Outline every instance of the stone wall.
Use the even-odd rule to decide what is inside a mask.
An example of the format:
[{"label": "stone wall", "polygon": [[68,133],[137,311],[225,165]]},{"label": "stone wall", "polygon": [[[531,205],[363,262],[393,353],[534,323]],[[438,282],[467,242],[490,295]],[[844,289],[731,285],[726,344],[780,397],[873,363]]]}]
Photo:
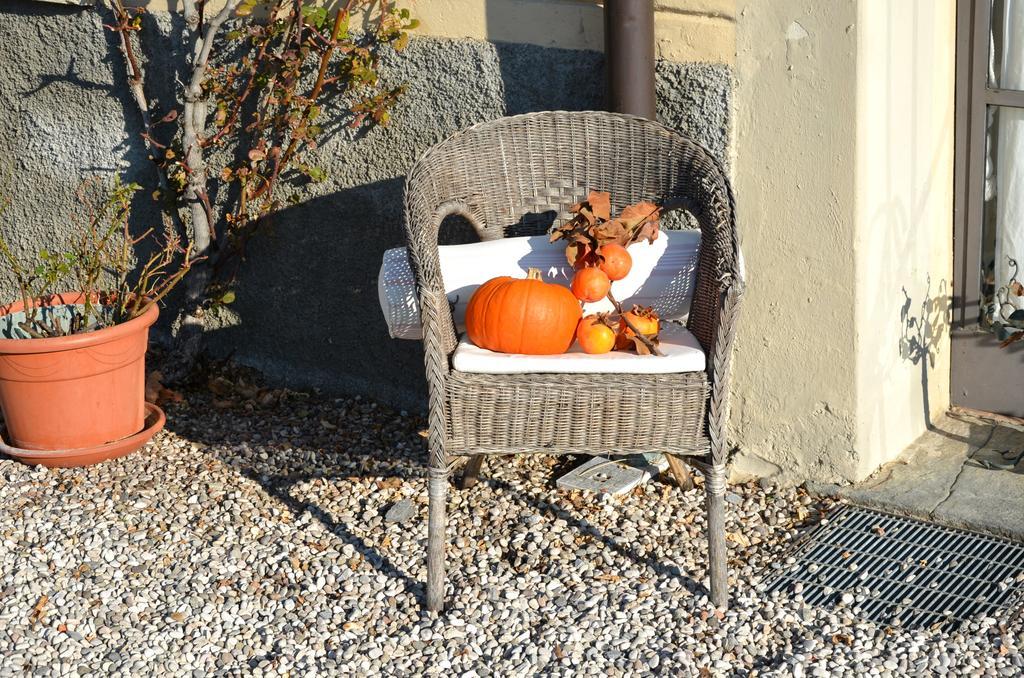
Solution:
[{"label": "stone wall", "polygon": [[[603,56],[600,52],[471,39],[417,37],[403,54],[386,62],[386,77],[409,86],[390,126],[356,137],[341,128],[317,151],[317,162],[328,170],[329,180],[309,188],[302,203],[279,212],[268,232],[253,240],[240,276],[237,301],[210,336],[210,350],[259,369],[271,379],[288,385],[367,395],[404,407],[420,408],[425,401],[419,343],[389,339],[377,304],[376,277],[383,250],[402,244],[402,190],[405,172],[423,150],[465,126],[504,115],[547,109],[583,110],[603,107]],[[139,120],[126,92],[121,57],[95,11],[13,0],[0,6],[0,160],[14,170],[9,190],[16,204],[3,218],[3,229],[22,250],[59,249],[74,229],[69,217],[76,187],[88,176],[120,174],[149,187],[155,176],[138,136]],[[728,155],[732,70],[723,64],[658,62],[659,118],[696,138],[725,159]],[[152,69],[167,69],[178,56],[169,37],[172,15],[155,13],[145,29]],[[0,297],[12,297],[9,272],[0,270]],[[142,221],[155,219],[143,195],[136,216]]]}]

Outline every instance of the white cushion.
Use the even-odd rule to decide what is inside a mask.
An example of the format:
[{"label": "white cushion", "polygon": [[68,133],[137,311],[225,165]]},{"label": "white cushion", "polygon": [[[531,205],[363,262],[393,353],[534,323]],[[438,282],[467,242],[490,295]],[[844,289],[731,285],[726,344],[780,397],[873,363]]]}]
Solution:
[{"label": "white cushion", "polygon": [[568,353],[544,356],[500,353],[477,347],[466,337],[462,338],[453,356],[453,369],[464,372],[496,374],[539,373],[606,373],[659,374],[704,371],[706,364],[705,355],[697,339],[683,326],[673,323],[663,323],[660,335],[660,349],[665,356],[642,356],[632,352],[613,351],[605,354],[593,355],[584,353],[576,342]]},{"label": "white cushion", "polygon": [[[439,247],[439,259],[446,293],[452,305],[457,329],[463,331],[466,305],[477,287],[491,278],[503,275],[525,278],[528,268],[539,268],[545,275],[545,280],[569,286],[573,273],[564,256],[565,242],[550,243],[547,236],[530,236],[461,245]],[[630,275],[613,284],[612,291],[627,309],[633,304],[654,307],[663,319],[685,319],[692,299],[700,239],[699,231],[662,231],[654,243],[640,242],[629,247],[633,263]],[[422,339],[419,309],[414,278],[405,248],[394,248],[385,252],[378,280],[379,300],[392,338]],[[611,310],[610,302],[602,301],[585,305],[585,313]]]}]

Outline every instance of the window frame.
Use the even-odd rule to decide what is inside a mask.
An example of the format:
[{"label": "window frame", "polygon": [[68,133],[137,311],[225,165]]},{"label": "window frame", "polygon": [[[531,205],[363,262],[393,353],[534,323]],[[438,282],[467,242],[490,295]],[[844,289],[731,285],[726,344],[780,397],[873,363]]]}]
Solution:
[{"label": "window frame", "polygon": [[977,325],[980,312],[981,238],[983,219],[987,114],[989,106],[1006,106],[1024,108],[1024,91],[995,88],[989,85],[988,70],[991,11],[991,0],[957,0],[956,88],[954,187],[954,327],[965,328]]},{"label": "window frame", "polygon": [[982,251],[988,106],[1007,106],[1024,108],[1024,92],[989,87],[988,71],[991,10],[992,0],[957,0],[954,170],[953,263],[950,394],[952,405],[1024,418],[1024,398],[1020,398],[1020,385],[1024,378],[1024,344],[1016,344],[1006,349],[1000,348],[998,337],[980,326]]}]

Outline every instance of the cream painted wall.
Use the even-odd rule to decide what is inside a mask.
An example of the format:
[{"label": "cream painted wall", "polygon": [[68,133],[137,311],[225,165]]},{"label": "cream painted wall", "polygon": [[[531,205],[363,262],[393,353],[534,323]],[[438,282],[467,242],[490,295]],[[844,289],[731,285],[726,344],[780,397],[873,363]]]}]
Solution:
[{"label": "cream painted wall", "polygon": [[[659,55],[670,60],[733,63],[737,79],[734,115],[734,173],[749,285],[737,341],[731,438],[737,449],[735,476],[776,476],[781,480],[849,481],[861,479],[903,450],[948,403],[949,354],[947,321],[951,264],[951,199],[954,0],[656,0]],[[603,46],[599,0],[402,0],[422,21],[421,33],[597,50]],[[181,0],[140,0],[153,10]]]},{"label": "cream painted wall", "polygon": [[[573,49],[587,49],[599,51],[603,49],[603,12],[600,0],[399,0],[399,6],[408,7],[421,22],[419,34],[457,38],[470,38],[533,44]],[[659,58],[682,62],[733,63],[735,51],[735,0],[655,0],[657,54]],[[180,10],[181,0],[129,0],[129,4],[144,6],[153,11]],[[212,0],[209,7],[212,11],[223,5],[223,0]]]},{"label": "cream painted wall", "polygon": [[819,479],[838,480],[857,474],[856,434],[854,269],[855,149],[857,6],[853,0],[806,1],[802,0],[740,0],[738,4],[735,121],[736,162],[734,166],[739,222],[749,281],[736,343],[731,434],[740,450],[733,468],[737,475],[778,475],[783,480]]},{"label": "cream painted wall", "polygon": [[867,476],[917,438],[949,402],[948,314],[952,263],[952,199],[955,0],[836,0],[821,4],[792,0],[740,0],[737,30],[736,165],[737,200],[750,281],[737,344],[732,434],[739,448],[735,475],[777,475],[781,480],[856,481]]},{"label": "cream painted wall", "polygon": [[858,7],[857,108],[856,314],[857,340],[857,476],[867,475],[911,443],[949,404],[949,327],[952,263],[953,165],[953,132],[955,65],[955,0],[861,0]]}]

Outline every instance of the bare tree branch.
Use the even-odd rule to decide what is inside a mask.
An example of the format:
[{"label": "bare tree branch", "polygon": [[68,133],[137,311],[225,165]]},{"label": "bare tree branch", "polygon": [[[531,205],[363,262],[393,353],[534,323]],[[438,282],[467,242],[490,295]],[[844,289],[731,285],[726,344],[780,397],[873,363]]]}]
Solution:
[{"label": "bare tree branch", "polygon": [[[155,141],[150,103],[144,89],[144,73],[133,46],[129,24],[131,16],[121,0],[110,0],[110,6],[118,25],[109,27],[118,34],[121,51],[124,57],[129,83],[129,90],[141,118],[143,127],[142,137],[151,160],[156,164],[158,183],[163,199],[173,199],[174,193],[171,189],[164,169],[157,164],[162,154],[161,150],[162,146]],[[176,209],[167,210],[180,232],[184,231],[181,216]]]},{"label": "bare tree branch", "polygon": [[213,240],[215,224],[213,211],[206,196],[208,174],[203,152],[202,134],[206,128],[208,108],[202,90],[212,47],[224,22],[233,15],[242,0],[231,0],[210,20],[204,23],[194,0],[184,0],[183,4],[192,50],[191,75],[185,91],[182,121],[184,157],[188,175],[184,198],[189,211],[192,228],[192,255],[198,260],[186,282],[186,297],[179,332],[177,364],[174,369],[182,374],[169,375],[173,379],[183,377],[201,348],[201,338],[203,330],[202,304],[212,276],[212,269],[208,262],[210,246]]}]

